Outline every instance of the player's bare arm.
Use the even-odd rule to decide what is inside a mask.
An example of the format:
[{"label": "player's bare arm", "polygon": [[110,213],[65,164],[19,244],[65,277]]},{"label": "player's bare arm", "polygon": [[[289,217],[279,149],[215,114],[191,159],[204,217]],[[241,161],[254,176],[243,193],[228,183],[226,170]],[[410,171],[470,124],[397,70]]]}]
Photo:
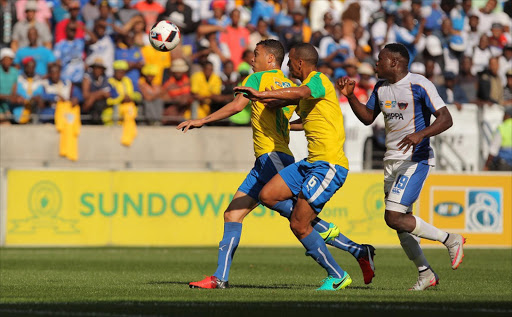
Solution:
[{"label": "player's bare arm", "polygon": [[361,103],[353,93],[355,86],[355,81],[348,78],[348,77],[338,78],[337,85],[343,95],[346,96],[353,111],[357,117],[363,124],[368,125],[372,124],[379,113],[366,107],[366,105]]},{"label": "player's bare arm", "polygon": [[185,133],[190,129],[201,128],[205,124],[218,121],[229,117],[233,115],[242,111],[246,107],[250,100],[241,94],[237,94],[234,100],[215,112],[206,117],[201,119],[189,120],[183,122],[178,125],[176,129],[181,130]]},{"label": "player's bare arm", "polygon": [[248,87],[235,87],[234,90],[236,92],[243,93],[250,99],[254,101],[258,101],[263,103],[277,99],[282,100],[297,102],[297,100],[308,98],[311,96],[311,91],[309,87],[305,86],[301,86],[299,87],[295,87],[264,91],[256,91],[255,89]]},{"label": "player's bare arm", "polygon": [[397,144],[399,150],[405,148],[403,153],[406,153],[412,145],[413,148],[418,144],[425,138],[431,137],[439,134],[445,131],[450,128],[453,124],[451,115],[447,107],[442,107],[433,114],[437,119],[428,127],[422,130],[408,135]]},{"label": "player's bare arm", "polygon": [[290,130],[293,131],[300,131],[304,130],[302,120],[301,118],[295,120],[291,122],[290,123]]}]

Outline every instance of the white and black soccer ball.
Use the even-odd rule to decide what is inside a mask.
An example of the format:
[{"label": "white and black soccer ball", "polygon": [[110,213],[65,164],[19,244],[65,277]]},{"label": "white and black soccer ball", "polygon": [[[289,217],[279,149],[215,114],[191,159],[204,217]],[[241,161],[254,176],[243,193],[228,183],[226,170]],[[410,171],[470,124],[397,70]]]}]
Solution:
[{"label": "white and black soccer ball", "polygon": [[181,34],[179,28],[175,24],[167,20],[163,20],[156,23],[151,29],[149,35],[149,40],[151,44],[155,49],[159,51],[166,52],[173,50],[180,42],[181,38]]}]

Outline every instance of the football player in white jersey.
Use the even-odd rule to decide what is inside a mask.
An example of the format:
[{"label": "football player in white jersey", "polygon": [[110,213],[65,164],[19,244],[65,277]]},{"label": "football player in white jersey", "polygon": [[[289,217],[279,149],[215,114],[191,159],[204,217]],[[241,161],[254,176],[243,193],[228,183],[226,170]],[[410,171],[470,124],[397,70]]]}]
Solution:
[{"label": "football player in white jersey", "polygon": [[[385,221],[390,228],[396,230],[402,246],[407,256],[418,267],[419,275],[417,282],[409,290],[423,290],[439,283],[439,277],[432,269],[427,261],[419,244],[420,238],[442,242],[448,249],[452,268],[456,270],[462,261],[465,238],[455,233],[448,233],[437,228],[412,214],[412,205],[417,199],[427,177],[434,164],[433,152],[430,146],[430,137],[441,133],[452,126],[452,117],[434,86],[426,77],[408,72],[409,56],[408,51],[402,44],[392,43],[385,46],[379,54],[376,69],[379,79],[366,105],[362,104],[353,93],[355,82],[345,77],[338,80],[337,85],[341,92],[348,98],[349,104],[360,121],[367,125],[372,123],[381,111],[385,119],[386,141],[386,151],[384,159],[384,187],[386,199]],[[436,119],[430,124],[431,115]]]}]

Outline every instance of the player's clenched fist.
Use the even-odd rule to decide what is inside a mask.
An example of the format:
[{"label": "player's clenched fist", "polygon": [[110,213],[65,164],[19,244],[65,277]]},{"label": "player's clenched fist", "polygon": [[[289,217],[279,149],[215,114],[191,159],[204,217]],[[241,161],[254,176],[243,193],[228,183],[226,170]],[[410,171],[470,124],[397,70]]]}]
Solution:
[{"label": "player's clenched fist", "polygon": [[355,86],[355,81],[350,79],[347,77],[342,77],[344,78],[339,78],[337,81],[337,85],[340,90],[340,92],[344,95],[348,97],[349,95],[353,94],[353,93]]}]

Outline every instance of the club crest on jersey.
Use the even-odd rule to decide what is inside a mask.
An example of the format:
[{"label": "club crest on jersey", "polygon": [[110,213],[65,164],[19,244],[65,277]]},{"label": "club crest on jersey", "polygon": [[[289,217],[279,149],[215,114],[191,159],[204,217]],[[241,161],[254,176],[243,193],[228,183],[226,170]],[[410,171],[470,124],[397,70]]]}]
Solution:
[{"label": "club crest on jersey", "polygon": [[290,83],[286,82],[283,82],[276,78],[274,78],[274,83],[277,87],[282,88],[287,88],[291,87]]},{"label": "club crest on jersey", "polygon": [[407,102],[398,102],[398,106],[400,110],[405,110],[407,108],[408,104]]}]

